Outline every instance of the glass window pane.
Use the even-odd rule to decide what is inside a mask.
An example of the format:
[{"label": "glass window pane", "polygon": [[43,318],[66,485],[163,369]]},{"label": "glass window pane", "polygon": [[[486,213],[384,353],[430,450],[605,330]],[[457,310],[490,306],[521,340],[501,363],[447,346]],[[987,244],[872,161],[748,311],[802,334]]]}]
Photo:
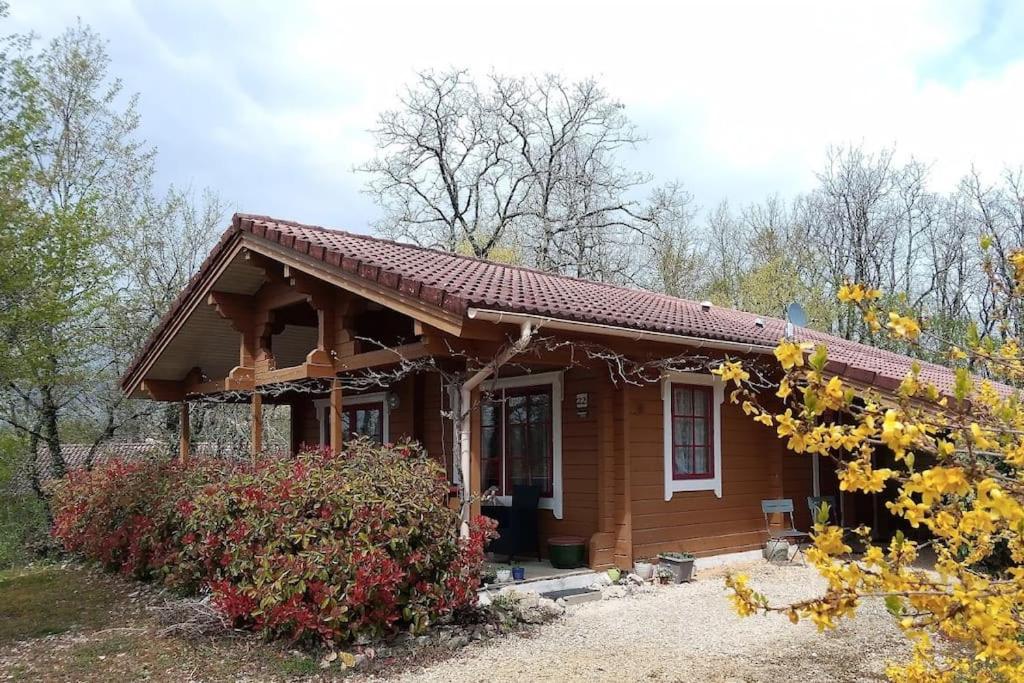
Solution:
[{"label": "glass window pane", "polygon": [[506,492],[507,496],[512,494],[512,486],[518,484],[528,484],[528,472],[526,466],[526,462],[524,458],[516,457],[510,457],[508,461],[510,483],[507,488]]},{"label": "glass window pane", "polygon": [[530,396],[529,404],[529,419],[531,423],[548,422],[551,420],[551,410],[550,399],[547,394],[537,394]]},{"label": "glass window pane", "polygon": [[493,486],[498,487],[500,492],[500,484],[501,480],[500,467],[501,462],[499,457],[493,457],[485,458],[481,457],[482,483],[482,492]]},{"label": "glass window pane", "polygon": [[500,457],[501,451],[500,440],[500,433],[497,428],[488,426],[481,429],[481,457],[486,458],[496,458]]},{"label": "glass window pane", "polygon": [[693,468],[693,474],[708,474],[709,472],[708,449],[704,447],[695,447],[693,459],[694,463]]},{"label": "glass window pane", "polygon": [[527,397],[519,395],[517,396],[508,396],[505,402],[506,418],[509,424],[521,424],[526,422],[527,414],[526,403]]},{"label": "glass window pane", "polygon": [[681,474],[683,475],[692,474],[692,448],[688,447],[674,448],[673,459],[673,473],[678,475]]},{"label": "glass window pane", "polygon": [[548,493],[550,489],[549,453],[550,447],[550,441],[547,424],[533,425],[528,436],[529,453],[528,457],[530,474],[532,479],[531,484],[539,486],[543,493]]},{"label": "glass window pane", "polygon": [[707,414],[708,400],[709,391],[706,389],[694,389],[694,402],[693,406],[695,415],[704,416]]},{"label": "glass window pane", "polygon": [[692,396],[692,391],[689,387],[683,386],[674,386],[673,390],[674,400],[674,406],[673,410],[676,415],[693,415]]},{"label": "glass window pane", "polygon": [[507,429],[506,452],[507,457],[512,458],[522,458],[527,456],[526,431],[523,425],[512,425],[510,424]]},{"label": "glass window pane", "polygon": [[693,424],[693,443],[697,445],[708,445],[707,421],[703,419],[696,419]]},{"label": "glass window pane", "polygon": [[481,424],[484,426],[492,426],[497,425],[500,419],[500,403],[493,402],[490,400],[485,400],[481,406]]},{"label": "glass window pane", "polygon": [[673,419],[673,443],[677,446],[689,446],[693,444],[693,420],[690,418],[681,418],[677,417]]},{"label": "glass window pane", "polygon": [[360,433],[382,442],[382,411],[377,408],[373,408],[362,411],[361,423],[362,421]]}]

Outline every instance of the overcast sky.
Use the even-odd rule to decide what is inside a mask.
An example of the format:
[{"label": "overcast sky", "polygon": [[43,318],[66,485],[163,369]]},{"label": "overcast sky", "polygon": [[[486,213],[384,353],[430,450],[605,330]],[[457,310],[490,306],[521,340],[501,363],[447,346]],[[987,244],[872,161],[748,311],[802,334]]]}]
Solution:
[{"label": "overcast sky", "polygon": [[144,136],[159,148],[159,182],[213,187],[236,209],[363,231],[376,213],[352,167],[372,155],[371,128],[379,112],[394,105],[397,91],[419,68],[459,66],[517,74],[551,71],[574,77],[596,76],[618,100],[651,141],[627,160],[632,167],[652,172],[659,181],[680,179],[706,209],[725,198],[739,205],[775,193],[790,195],[810,187],[829,144],[862,143],[871,149],[891,145],[932,164],[935,188],[949,189],[972,165],[993,178],[1004,166],[1024,164],[1024,2],[681,3],[517,2],[342,2],[163,0],[12,0],[10,27],[49,39],[79,16],[108,39],[113,72],[141,96]]}]

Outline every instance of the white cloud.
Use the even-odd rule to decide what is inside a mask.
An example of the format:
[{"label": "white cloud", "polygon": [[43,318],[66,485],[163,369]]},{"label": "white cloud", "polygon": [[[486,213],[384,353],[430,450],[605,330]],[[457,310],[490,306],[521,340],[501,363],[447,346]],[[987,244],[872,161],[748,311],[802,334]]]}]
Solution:
[{"label": "white cloud", "polygon": [[1024,104],[1024,55],[1013,47],[1024,44],[1024,12],[1012,7],[910,3],[634,3],[518,2],[513,5],[472,2],[284,3],[231,1],[174,3],[171,10],[149,2],[36,3],[14,0],[14,25],[51,35],[79,14],[112,41],[113,71],[124,76],[129,89],[142,91],[146,135],[161,146],[163,178],[210,184],[245,209],[361,229],[374,213],[350,168],[373,153],[367,130],[416,69],[454,65],[516,73],[547,71],[600,78],[653,140],[630,159],[663,179],[682,179],[707,207],[725,197],[748,202],[771,192],[791,193],[808,188],[829,144],[860,141],[872,147],[896,144],[901,152],[933,163],[936,183],[948,188],[974,164],[989,175],[1024,161],[1024,129],[1017,121]]}]

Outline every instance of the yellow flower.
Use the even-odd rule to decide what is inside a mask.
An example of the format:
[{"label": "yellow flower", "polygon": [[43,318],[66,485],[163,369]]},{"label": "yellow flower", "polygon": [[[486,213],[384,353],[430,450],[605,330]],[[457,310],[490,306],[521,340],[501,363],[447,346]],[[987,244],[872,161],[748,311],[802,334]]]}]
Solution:
[{"label": "yellow flower", "polygon": [[912,318],[900,315],[894,312],[890,312],[887,327],[896,337],[915,341],[918,337],[920,333],[920,328],[917,322]]},{"label": "yellow flower", "polygon": [[792,389],[786,379],[784,379],[779,383],[779,388],[775,395],[780,398],[785,399],[792,393]]},{"label": "yellow flower", "polygon": [[872,309],[864,313],[864,321],[872,332],[878,332],[881,328],[881,324],[879,323],[877,315],[874,309]]},{"label": "yellow flower", "polygon": [[1010,254],[1008,258],[1013,267],[1015,278],[1019,284],[1024,280],[1024,250],[1017,250]]},{"label": "yellow flower", "polygon": [[860,460],[854,460],[847,463],[846,468],[838,473],[840,481],[840,489],[844,491],[859,491],[867,493],[875,493],[880,492],[884,489],[886,481],[896,475],[893,470],[886,468],[873,469],[870,464],[866,464]]},{"label": "yellow flower", "polygon": [[832,377],[827,384],[825,388],[825,395],[831,408],[836,408],[845,403],[845,389],[841,380],[837,377]]},{"label": "yellow flower", "polygon": [[741,363],[736,361],[725,361],[716,368],[712,370],[713,374],[719,375],[724,382],[733,381],[738,387],[742,381],[746,381],[750,378],[749,373],[744,370]]},{"label": "yellow flower", "polygon": [[797,344],[782,339],[774,351],[774,354],[780,363],[784,370],[789,370],[794,367],[804,367],[804,352],[812,346],[808,343]]},{"label": "yellow flower", "polygon": [[873,300],[879,298],[881,294],[880,290],[865,288],[859,284],[843,284],[838,291],[837,297],[841,302],[850,303],[859,303],[866,300]]}]

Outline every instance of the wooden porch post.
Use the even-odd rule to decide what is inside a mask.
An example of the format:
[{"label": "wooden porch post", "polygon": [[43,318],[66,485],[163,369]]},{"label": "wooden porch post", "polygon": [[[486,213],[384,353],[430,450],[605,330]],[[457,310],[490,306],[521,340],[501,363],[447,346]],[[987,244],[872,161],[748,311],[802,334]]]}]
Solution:
[{"label": "wooden porch post", "polygon": [[179,460],[183,465],[188,462],[190,455],[190,431],[189,406],[187,402],[182,401],[179,406],[180,411],[179,418]]},{"label": "wooden porch post", "polygon": [[597,424],[598,437],[597,462],[598,530],[591,536],[589,547],[589,566],[593,569],[601,569],[614,566],[616,538],[615,434],[614,429],[613,387],[607,380],[600,385],[596,396]]},{"label": "wooden porch post", "polygon": [[615,437],[615,539],[614,561],[619,568],[627,570],[633,566],[633,545],[631,512],[632,508],[631,453],[630,402],[630,388],[628,384],[622,384],[615,393],[615,408],[617,413]]},{"label": "wooden porch post", "polygon": [[342,419],[343,397],[342,385],[340,380],[336,376],[332,381],[330,395],[329,427],[330,445],[332,453],[337,454],[343,450],[343,423]]},{"label": "wooden porch post", "polygon": [[262,398],[261,394],[257,391],[253,391],[251,401],[251,455],[254,462],[263,449],[263,431]]},{"label": "wooden porch post", "polygon": [[481,514],[481,427],[480,392],[478,387],[472,391],[469,409],[470,413],[470,455],[469,494],[471,498],[470,515],[472,519]]},{"label": "wooden porch post", "polygon": [[[784,461],[787,451],[784,441],[777,441],[777,448],[769,452],[767,492],[765,498],[770,499],[780,499],[784,497]],[[779,526],[784,522],[783,515],[769,515],[769,522],[771,526]]]}]

